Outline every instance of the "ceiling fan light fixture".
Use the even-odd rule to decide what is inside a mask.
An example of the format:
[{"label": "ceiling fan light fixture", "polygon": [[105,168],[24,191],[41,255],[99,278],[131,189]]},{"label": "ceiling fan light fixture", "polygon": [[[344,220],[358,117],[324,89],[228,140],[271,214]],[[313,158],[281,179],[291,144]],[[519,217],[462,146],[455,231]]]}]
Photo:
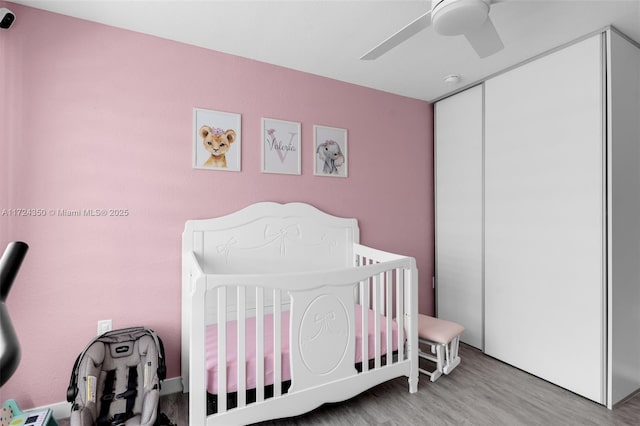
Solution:
[{"label": "ceiling fan light fixture", "polygon": [[442,0],[432,8],[432,23],[436,32],[442,35],[460,35],[482,26],[488,17],[490,7],[488,2],[484,0]]}]

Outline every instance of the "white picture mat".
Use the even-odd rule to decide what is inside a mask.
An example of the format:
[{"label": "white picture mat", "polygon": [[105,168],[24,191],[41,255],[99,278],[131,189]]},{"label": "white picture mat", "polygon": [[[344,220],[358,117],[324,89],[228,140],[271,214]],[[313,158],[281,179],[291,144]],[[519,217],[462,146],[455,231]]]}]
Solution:
[{"label": "white picture mat", "polygon": [[[347,137],[347,130],[345,129],[318,125],[314,125],[314,175],[322,176],[341,177],[348,177],[348,160]],[[325,167],[325,162],[323,157],[320,153],[318,148],[328,141],[334,141],[339,146],[344,158],[344,162],[337,167],[337,172],[327,173]]]},{"label": "white picture mat", "polygon": [[301,123],[269,118],[262,118],[262,124],[261,128],[262,138],[262,172],[267,173],[294,174],[301,175]]},{"label": "white picture mat", "polygon": [[[232,171],[241,171],[241,115],[236,113],[217,111],[198,108],[194,108],[193,143],[193,167],[198,169]],[[215,128],[219,128],[224,130],[233,129],[236,134],[236,139],[232,144],[229,150],[226,154],[227,168],[213,167],[204,166],[205,161],[210,157],[210,153],[204,148],[203,141],[199,133],[199,129],[205,125]]]}]

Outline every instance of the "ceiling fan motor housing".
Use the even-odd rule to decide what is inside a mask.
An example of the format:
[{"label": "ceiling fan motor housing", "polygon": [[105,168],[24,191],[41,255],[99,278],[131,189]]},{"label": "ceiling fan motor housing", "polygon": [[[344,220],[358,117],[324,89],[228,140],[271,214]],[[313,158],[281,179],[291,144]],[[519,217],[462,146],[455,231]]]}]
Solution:
[{"label": "ceiling fan motor housing", "polygon": [[442,35],[461,35],[478,28],[483,25],[488,16],[490,7],[489,0],[442,0],[433,6],[431,20],[436,32]]}]

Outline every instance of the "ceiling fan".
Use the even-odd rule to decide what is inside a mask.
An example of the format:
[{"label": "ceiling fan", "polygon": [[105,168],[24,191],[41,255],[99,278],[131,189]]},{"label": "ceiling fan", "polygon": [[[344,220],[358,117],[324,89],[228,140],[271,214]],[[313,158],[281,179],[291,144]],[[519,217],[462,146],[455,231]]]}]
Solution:
[{"label": "ceiling fan", "polygon": [[438,34],[447,36],[456,35],[463,35],[481,58],[489,56],[501,50],[504,46],[489,16],[491,3],[497,3],[505,0],[433,0],[431,10],[422,15],[394,34],[365,54],[359,59],[366,60],[376,59],[432,24]]}]

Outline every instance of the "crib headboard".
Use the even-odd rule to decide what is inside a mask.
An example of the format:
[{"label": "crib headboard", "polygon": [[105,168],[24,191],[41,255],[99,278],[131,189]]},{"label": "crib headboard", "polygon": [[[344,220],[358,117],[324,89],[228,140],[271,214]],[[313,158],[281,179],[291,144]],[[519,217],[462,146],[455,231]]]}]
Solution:
[{"label": "crib headboard", "polygon": [[359,243],[359,229],[356,219],[342,218],[330,215],[308,204],[302,203],[281,204],[272,202],[260,202],[228,215],[210,219],[191,220],[186,223],[183,235],[183,256],[193,251],[201,264],[205,273],[227,274],[242,273],[297,272],[340,268],[353,265],[353,243]]}]

